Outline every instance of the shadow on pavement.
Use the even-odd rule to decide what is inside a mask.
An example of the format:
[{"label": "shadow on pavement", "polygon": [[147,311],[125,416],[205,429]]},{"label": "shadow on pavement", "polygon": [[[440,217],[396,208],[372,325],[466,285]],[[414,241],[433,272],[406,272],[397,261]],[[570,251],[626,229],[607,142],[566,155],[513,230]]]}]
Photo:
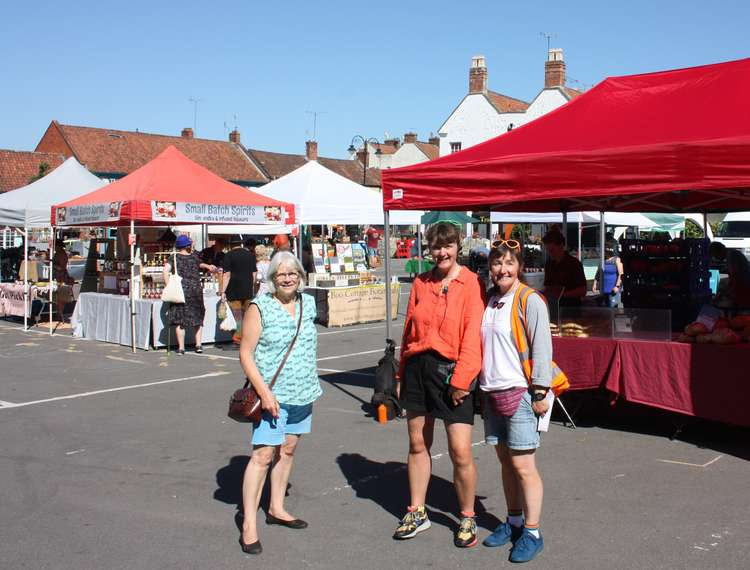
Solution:
[{"label": "shadow on pavement", "polygon": [[[389,461],[383,463],[371,460],[357,453],[351,454],[346,453],[338,456],[337,462],[350,487],[354,490],[358,498],[371,500],[398,519],[403,517],[410,500],[407,467],[405,463]],[[453,514],[459,511],[453,483],[433,474],[429,485],[426,504],[431,521],[455,530],[458,526]],[[500,522],[498,518],[486,511],[480,500],[486,497],[477,496],[475,503],[475,511],[477,515],[477,524],[489,530],[494,530]]]},{"label": "shadow on pavement", "polygon": [[[682,441],[700,448],[712,450],[750,461],[750,448],[747,444],[750,429],[724,424],[621,400],[610,403],[608,393],[596,391],[569,392],[563,396],[567,409],[573,416],[573,420],[581,427],[595,427],[667,438]],[[563,419],[558,409],[552,419]]]}]

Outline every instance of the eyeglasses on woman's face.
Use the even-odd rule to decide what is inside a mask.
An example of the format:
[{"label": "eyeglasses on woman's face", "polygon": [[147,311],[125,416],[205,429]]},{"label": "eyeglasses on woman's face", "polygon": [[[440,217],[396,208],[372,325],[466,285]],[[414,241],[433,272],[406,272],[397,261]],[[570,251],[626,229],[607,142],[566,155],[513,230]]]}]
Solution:
[{"label": "eyeglasses on woman's face", "polygon": [[285,281],[289,280],[294,281],[301,279],[299,273],[295,272],[289,272],[285,273],[276,273],[273,279],[280,281]]}]

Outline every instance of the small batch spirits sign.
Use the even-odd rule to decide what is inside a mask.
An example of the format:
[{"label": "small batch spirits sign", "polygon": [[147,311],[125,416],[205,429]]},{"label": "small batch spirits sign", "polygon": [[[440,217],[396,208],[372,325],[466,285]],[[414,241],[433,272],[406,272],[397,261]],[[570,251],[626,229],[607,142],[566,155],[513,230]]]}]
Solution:
[{"label": "small batch spirits sign", "polygon": [[230,205],[199,203],[163,201],[152,201],[152,219],[156,221],[175,222],[249,224],[284,223],[285,213],[280,206],[265,206]]},{"label": "small batch spirits sign", "polygon": [[56,226],[92,224],[112,222],[120,219],[121,202],[115,201],[111,202],[60,207],[56,208]]}]

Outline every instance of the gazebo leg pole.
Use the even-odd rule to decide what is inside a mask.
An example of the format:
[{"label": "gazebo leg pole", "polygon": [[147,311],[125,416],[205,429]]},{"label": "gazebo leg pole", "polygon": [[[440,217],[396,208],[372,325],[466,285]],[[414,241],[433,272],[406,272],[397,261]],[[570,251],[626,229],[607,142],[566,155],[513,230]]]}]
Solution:
[{"label": "gazebo leg pole", "polygon": [[131,219],[129,240],[130,244],[130,284],[129,288],[130,298],[131,328],[131,349],[134,354],[136,350],[135,313],[135,261],[134,257],[135,253],[135,241],[134,220]]},{"label": "gazebo leg pole", "polygon": [[28,272],[28,249],[29,231],[26,226],[24,229],[24,276],[23,278],[24,284],[23,294],[24,298],[24,331],[28,331],[28,318],[30,302],[29,297]]},{"label": "gazebo leg pole", "polygon": [[[51,229],[50,263],[49,261],[49,277],[48,281],[49,285],[49,332],[51,337],[53,333],[52,323],[53,321],[53,289],[56,283],[53,271],[54,256],[56,252],[56,230],[54,226]],[[58,293],[58,300],[59,298],[59,291]]]},{"label": "gazebo leg pole", "polygon": [[384,258],[385,280],[386,330],[386,341],[390,340],[392,335],[391,317],[392,311],[391,282],[390,251],[390,227],[389,210],[384,210]]},{"label": "gazebo leg pole", "polygon": [[605,213],[602,209],[600,212],[600,255],[600,292],[603,292],[603,288],[605,269],[605,264],[606,260],[605,253],[606,228],[605,219]]}]

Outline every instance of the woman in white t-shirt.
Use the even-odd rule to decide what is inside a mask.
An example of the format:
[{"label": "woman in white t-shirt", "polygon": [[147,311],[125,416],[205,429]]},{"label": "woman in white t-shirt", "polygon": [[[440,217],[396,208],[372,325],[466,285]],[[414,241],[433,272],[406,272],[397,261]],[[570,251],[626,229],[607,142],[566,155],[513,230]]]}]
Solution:
[{"label": "woman in white t-shirt", "polygon": [[482,390],[486,443],[495,446],[501,465],[503,488],[508,509],[508,519],[483,541],[486,546],[500,546],[513,541],[510,558],[514,562],[525,562],[534,558],[544,547],[539,527],[544,486],[535,464],[535,451],[539,444],[538,418],[549,409],[549,401],[545,398],[551,382],[552,346],[548,312],[544,298],[521,282],[524,266],[520,242],[513,240],[496,242],[488,258],[490,277],[495,288],[490,292],[482,323],[483,362],[479,386]]},{"label": "woman in white t-shirt", "polygon": [[256,265],[255,284],[256,298],[268,292],[267,281],[267,275],[270,262],[269,257],[268,248],[261,244],[255,246]]}]

